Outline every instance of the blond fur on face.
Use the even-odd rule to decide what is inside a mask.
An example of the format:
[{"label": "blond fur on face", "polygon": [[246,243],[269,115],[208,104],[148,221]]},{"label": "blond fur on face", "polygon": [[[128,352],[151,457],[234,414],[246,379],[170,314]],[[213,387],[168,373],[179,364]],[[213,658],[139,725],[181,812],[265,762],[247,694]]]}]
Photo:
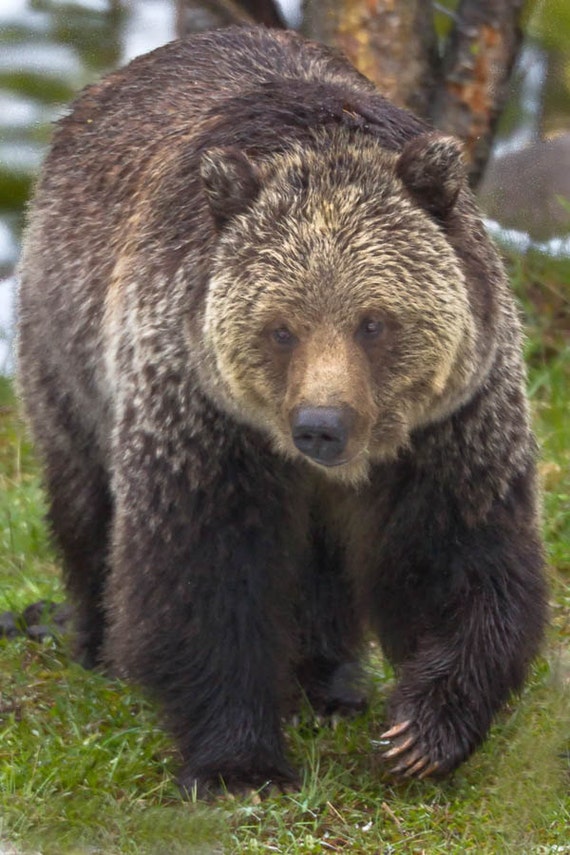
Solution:
[{"label": "blond fur on face", "polygon": [[[270,434],[280,451],[298,458],[290,433],[291,413],[298,407],[351,407],[356,413],[343,463],[325,470],[328,477],[353,483],[366,478],[370,461],[393,458],[408,442],[411,430],[448,414],[462,400],[477,366],[473,354],[473,330],[464,278],[456,256],[436,223],[411,200],[397,174],[398,158],[372,142],[352,139],[339,131],[325,152],[293,151],[275,158],[263,167],[262,189],[249,208],[234,219],[220,239],[206,303],[204,334],[206,349],[213,355],[218,389],[225,389],[225,406]],[[271,334],[280,329],[288,331],[292,341],[284,348],[270,344]],[[368,323],[379,328],[374,338],[364,331]]]}]

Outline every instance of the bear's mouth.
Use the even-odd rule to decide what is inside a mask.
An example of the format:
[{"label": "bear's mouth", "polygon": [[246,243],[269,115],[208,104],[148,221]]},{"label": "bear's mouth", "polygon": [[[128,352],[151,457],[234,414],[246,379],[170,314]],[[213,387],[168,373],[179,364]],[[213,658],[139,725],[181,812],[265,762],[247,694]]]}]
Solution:
[{"label": "bear's mouth", "polygon": [[332,461],[308,455],[302,455],[307,459],[318,466],[330,469],[338,468],[344,466],[353,462],[358,455],[354,455],[349,457],[340,458]]},{"label": "bear's mouth", "polygon": [[356,453],[339,457],[333,460],[320,460],[307,455],[301,455],[313,472],[321,472],[323,477],[355,488],[370,480],[370,460],[367,448],[361,448]]}]

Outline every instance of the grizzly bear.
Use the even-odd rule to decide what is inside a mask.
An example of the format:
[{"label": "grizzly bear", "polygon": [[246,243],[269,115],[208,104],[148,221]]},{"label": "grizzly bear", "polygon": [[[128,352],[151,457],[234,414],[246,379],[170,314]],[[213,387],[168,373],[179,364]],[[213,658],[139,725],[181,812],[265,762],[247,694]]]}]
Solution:
[{"label": "grizzly bear", "polygon": [[485,738],[494,715],[523,681],[543,635],[546,601],[535,483],[535,448],[528,417],[519,320],[503,271],[467,188],[460,146],[386,100],[338,54],[289,32],[234,28],[195,36],[161,47],[85,90],[58,128],[35,193],[21,266],[19,368],[22,396],[45,467],[51,527],[63,559],[65,582],[76,611],[77,655],[86,666],[103,665],[145,687],[158,701],[182,754],[181,786],[207,793],[222,785],[234,791],[295,781],[283,747],[282,719],[305,696],[320,715],[359,710],[365,702],[359,663],[372,629],[398,677],[388,707],[387,756],[398,774],[413,776],[443,775],[458,767]]}]

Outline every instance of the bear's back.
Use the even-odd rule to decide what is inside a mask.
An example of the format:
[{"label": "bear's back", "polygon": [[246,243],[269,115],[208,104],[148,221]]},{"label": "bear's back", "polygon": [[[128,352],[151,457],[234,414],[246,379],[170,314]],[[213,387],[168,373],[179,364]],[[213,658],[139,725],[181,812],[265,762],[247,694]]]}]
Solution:
[{"label": "bear's back", "polygon": [[[254,90],[269,90],[278,83],[276,99],[280,99],[279,90],[285,81],[291,83],[291,97],[301,97],[300,109],[313,88],[327,101],[327,92],[346,97],[346,113],[355,112],[355,108],[368,106],[367,120],[384,126],[386,144],[402,142],[419,123],[411,115],[405,114],[379,95],[373,84],[357,72],[343,56],[319,44],[305,40],[293,32],[272,31],[264,29],[229,28],[225,30],[195,35],[188,39],[172,42],[136,59],[98,83],[86,88],[73,105],[72,113],[60,123],[67,137],[86,123],[108,119],[107,131],[145,140],[152,128],[152,137],[188,128],[188,121],[210,112],[215,105],[239,97],[246,97]],[[113,119],[121,122],[113,128]],[[350,104],[356,98],[360,104]]]},{"label": "bear's back", "polygon": [[99,192],[106,184],[125,191],[157,153],[166,152],[182,139],[191,140],[197,152],[219,145],[235,145],[256,150],[260,154],[271,153],[307,137],[309,131],[324,125],[345,125],[375,136],[387,149],[398,150],[411,137],[425,129],[419,120],[389,102],[340,55],[293,33],[261,29],[230,28],[222,31],[208,32],[165,45],[84,90],[73,105],[70,114],[60,121],[38,188],[61,193],[61,181],[67,176],[74,187],[81,182],[83,201],[90,186]]}]

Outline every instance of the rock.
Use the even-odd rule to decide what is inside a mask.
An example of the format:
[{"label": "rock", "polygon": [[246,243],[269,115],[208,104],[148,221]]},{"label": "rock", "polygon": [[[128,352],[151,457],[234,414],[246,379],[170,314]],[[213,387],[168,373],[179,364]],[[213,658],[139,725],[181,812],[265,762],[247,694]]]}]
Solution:
[{"label": "rock", "polygon": [[12,638],[21,634],[21,630],[18,623],[17,617],[14,612],[6,611],[0,615],[0,638]]},{"label": "rock", "polygon": [[[489,217],[499,222],[501,226],[526,232],[535,241],[544,241],[557,236],[562,236],[570,232],[570,132],[564,132],[553,138],[537,141],[518,151],[508,153],[490,160],[479,191],[479,202]],[[560,198],[568,200],[568,208],[561,203]]]}]

